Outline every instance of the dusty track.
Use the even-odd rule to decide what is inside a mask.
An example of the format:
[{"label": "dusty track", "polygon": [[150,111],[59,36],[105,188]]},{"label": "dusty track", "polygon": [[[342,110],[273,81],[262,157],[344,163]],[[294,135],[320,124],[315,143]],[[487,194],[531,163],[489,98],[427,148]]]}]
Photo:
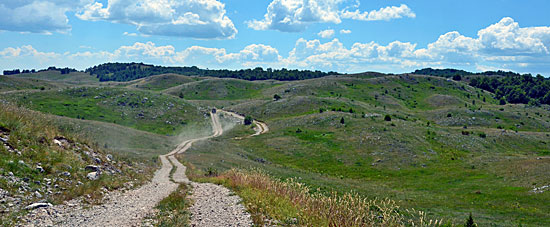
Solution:
[{"label": "dusty track", "polygon": [[[269,131],[269,127],[263,122],[258,121],[254,120],[253,122],[257,127],[254,128],[255,132],[255,133],[247,137],[259,136],[257,135],[259,135],[267,133]],[[245,119],[245,117],[236,113],[228,111],[222,110],[218,110],[218,112],[238,119],[243,120]],[[241,139],[243,138],[239,138],[237,139]]]},{"label": "dusty track", "polygon": [[[87,209],[59,205],[49,209],[46,215],[30,214],[35,216],[30,218],[28,225],[47,226],[53,225],[60,226],[140,226],[144,217],[151,213],[158,202],[177,189],[178,183],[190,183],[193,187],[193,195],[194,205],[190,208],[191,214],[191,221],[193,226],[252,226],[250,215],[245,210],[244,206],[239,204],[240,198],[231,194],[229,190],[219,185],[194,183],[189,181],[185,173],[186,168],[174,156],[182,153],[191,147],[194,142],[219,136],[223,134],[223,129],[219,121],[218,114],[211,114],[213,130],[213,135],[206,137],[184,141],[168,154],[160,156],[162,167],[155,174],[151,182],[137,189],[122,193],[113,193],[106,197],[107,203]],[[174,173],[171,182],[170,175],[172,168],[177,168]]]}]

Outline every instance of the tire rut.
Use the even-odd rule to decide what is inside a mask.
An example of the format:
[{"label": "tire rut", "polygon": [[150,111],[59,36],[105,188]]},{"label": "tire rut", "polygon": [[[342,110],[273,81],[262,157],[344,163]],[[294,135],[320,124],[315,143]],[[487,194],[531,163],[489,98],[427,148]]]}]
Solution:
[{"label": "tire rut", "polygon": [[[31,217],[27,217],[27,226],[141,226],[143,219],[153,212],[155,206],[164,198],[177,189],[179,183],[190,183],[193,188],[192,198],[195,204],[190,208],[192,226],[252,226],[251,218],[242,204],[240,204],[241,199],[237,196],[232,195],[231,191],[221,186],[207,183],[197,183],[189,181],[185,173],[186,167],[178,161],[175,155],[183,153],[192,146],[195,142],[220,136],[224,133],[217,113],[211,113],[213,132],[211,136],[184,141],[168,154],[159,156],[162,165],[160,169],[156,171],[152,180],[140,188],[125,192],[114,192],[106,196],[104,204],[91,207],[88,209],[73,205],[57,205],[42,212],[32,212]],[[170,171],[175,167],[175,171],[170,178]]]}]

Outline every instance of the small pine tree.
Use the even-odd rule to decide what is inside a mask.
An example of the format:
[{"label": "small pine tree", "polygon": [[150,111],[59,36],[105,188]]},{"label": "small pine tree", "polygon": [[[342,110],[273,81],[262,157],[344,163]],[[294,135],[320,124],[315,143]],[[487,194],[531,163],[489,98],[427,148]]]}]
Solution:
[{"label": "small pine tree", "polygon": [[477,225],[474,221],[471,212],[469,216],[469,217],[466,222],[465,227],[476,227]]},{"label": "small pine tree", "polygon": [[385,115],[384,120],[387,121],[391,121],[392,120],[390,115]]},{"label": "small pine tree", "polygon": [[281,99],[281,96],[277,94],[275,94],[274,97],[275,101],[277,101]]},{"label": "small pine tree", "polygon": [[179,94],[179,98],[183,99],[184,97],[184,96],[183,92],[180,92]]},{"label": "small pine tree", "polygon": [[340,121],[341,124],[345,124],[345,121],[343,116]]},{"label": "small pine tree", "polygon": [[502,105],[506,105],[506,102],[504,98],[502,98],[501,100],[500,98],[499,104]]}]

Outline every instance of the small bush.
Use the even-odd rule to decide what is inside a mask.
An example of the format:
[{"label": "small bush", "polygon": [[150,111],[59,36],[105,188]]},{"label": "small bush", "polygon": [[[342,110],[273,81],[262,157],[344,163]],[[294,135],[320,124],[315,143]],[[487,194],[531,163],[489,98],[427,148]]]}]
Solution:
[{"label": "small bush", "polygon": [[392,120],[390,115],[385,115],[384,120],[387,121],[391,121]]},{"label": "small bush", "polygon": [[274,100],[278,101],[279,100],[281,99],[281,96],[277,94],[274,95]]},{"label": "small bush", "polygon": [[480,132],[479,135],[479,137],[484,138],[486,138],[487,137],[486,133],[482,132]]},{"label": "small bush", "polygon": [[452,116],[451,112],[450,114],[449,112],[447,115],[448,118],[451,118]]},{"label": "small bush", "polygon": [[474,221],[471,212],[469,216],[469,217],[466,222],[465,227],[476,227],[477,225]]},{"label": "small bush", "polygon": [[250,116],[246,116],[244,120],[244,125],[251,125],[253,121],[253,118]]},{"label": "small bush", "polygon": [[462,131],[462,135],[465,135],[467,136],[471,133],[468,131]]},{"label": "small bush", "polygon": [[343,116],[340,121],[341,124],[345,124],[345,120]]}]

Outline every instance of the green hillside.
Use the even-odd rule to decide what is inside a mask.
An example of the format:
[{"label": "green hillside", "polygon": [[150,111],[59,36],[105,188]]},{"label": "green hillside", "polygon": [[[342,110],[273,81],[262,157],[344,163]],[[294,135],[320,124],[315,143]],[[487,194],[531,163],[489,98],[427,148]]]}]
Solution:
[{"label": "green hillside", "polygon": [[[192,174],[220,173],[233,168],[261,170],[278,179],[294,179],[325,194],[335,191],[341,194],[352,191],[369,198],[390,198],[403,208],[425,211],[429,218],[448,221],[457,225],[462,224],[471,213],[479,225],[516,226],[550,226],[550,192],[537,190],[550,184],[550,106],[541,103],[521,104],[502,103],[496,94],[486,89],[470,86],[470,79],[455,80],[430,75],[364,73],[351,75],[340,75],[296,81],[253,81],[207,77],[191,77],[172,74],[152,76],[128,82],[92,82],[68,89],[36,89],[32,92],[7,93],[2,98],[41,112],[57,115],[56,119],[68,131],[81,132],[101,146],[108,148],[126,157],[153,161],[157,155],[168,152],[180,139],[211,133],[207,113],[213,107],[234,111],[261,120],[269,125],[269,132],[260,136],[237,140],[233,138],[252,134],[250,126],[238,125],[217,138],[197,143],[179,158],[188,165]],[[63,83],[42,79],[35,86],[56,86]],[[221,119],[228,125],[234,125],[233,119]],[[481,74],[474,78],[495,77]]]},{"label": "green hillside", "polygon": [[[246,140],[233,140],[229,138],[249,133],[247,129],[236,130],[213,143],[202,143],[188,152],[183,159],[196,165],[198,169],[216,166],[221,170],[241,166],[265,169],[280,178],[297,177],[307,184],[327,191],[336,190],[343,192],[352,190],[369,197],[393,198],[405,207],[426,210],[430,216],[459,223],[472,211],[480,224],[515,225],[549,225],[548,193],[534,194],[533,188],[550,184],[550,178],[544,173],[550,169],[550,112],[547,106],[537,107],[525,105],[499,105],[490,93],[463,83],[436,77],[409,75],[372,77],[342,76],[285,83],[279,86],[265,89],[257,99],[224,108],[249,115],[268,123],[271,133]],[[280,100],[269,99],[276,94],[282,96]],[[387,114],[392,121],[384,120]],[[214,147],[225,147],[221,151]]]}]

